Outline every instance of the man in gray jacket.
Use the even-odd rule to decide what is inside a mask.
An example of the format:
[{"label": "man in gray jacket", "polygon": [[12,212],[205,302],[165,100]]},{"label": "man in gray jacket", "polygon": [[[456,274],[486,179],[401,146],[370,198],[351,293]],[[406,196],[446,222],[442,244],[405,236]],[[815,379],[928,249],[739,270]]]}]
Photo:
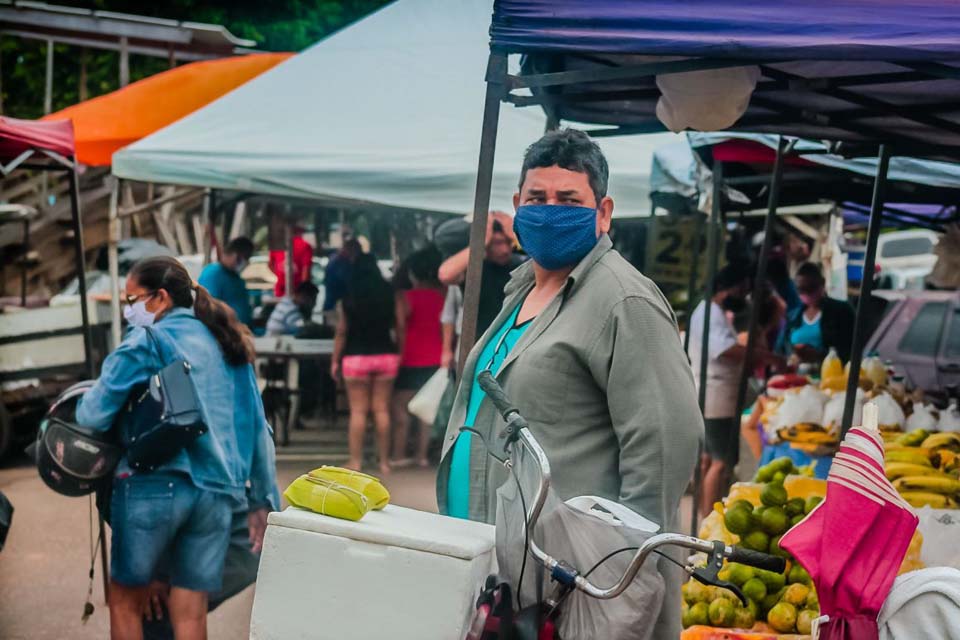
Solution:
[{"label": "man in gray jacket", "polygon": [[[691,369],[683,350],[673,312],[660,290],[613,249],[609,236],[614,201],[607,195],[608,167],[600,148],[585,134],[572,129],[550,132],[526,150],[515,205],[514,233],[531,260],[513,272],[501,312],[470,353],[447,430],[438,478],[438,501],[440,512],[492,523],[496,514],[496,489],[508,478],[502,466],[488,456],[481,439],[459,429],[468,425],[493,444],[503,424],[475,381],[477,374],[489,368],[524,415],[551,463],[553,487],[564,500],[577,495],[594,495],[620,502],[669,531],[679,527],[679,503],[692,475],[703,430]],[[667,581],[667,593],[655,638],[679,635],[679,576],[660,561],[659,566]]]}]

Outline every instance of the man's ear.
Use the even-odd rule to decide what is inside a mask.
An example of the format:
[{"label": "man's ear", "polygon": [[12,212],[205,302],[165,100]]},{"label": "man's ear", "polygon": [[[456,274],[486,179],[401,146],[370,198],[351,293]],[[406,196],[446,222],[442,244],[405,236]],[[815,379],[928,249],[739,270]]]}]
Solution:
[{"label": "man's ear", "polygon": [[515,192],[513,196],[513,203],[515,211],[520,205],[520,201],[521,195],[519,192]]},{"label": "man's ear", "polygon": [[597,227],[599,234],[604,234],[609,232],[611,227],[613,210],[614,210],[614,203],[612,198],[606,195],[601,201],[597,209],[598,213],[597,218]]}]

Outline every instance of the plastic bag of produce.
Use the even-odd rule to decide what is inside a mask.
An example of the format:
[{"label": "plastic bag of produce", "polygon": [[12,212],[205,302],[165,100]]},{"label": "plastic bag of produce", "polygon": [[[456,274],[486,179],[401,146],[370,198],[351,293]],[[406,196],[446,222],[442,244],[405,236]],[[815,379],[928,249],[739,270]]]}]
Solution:
[{"label": "plastic bag of produce", "polygon": [[905,430],[909,432],[922,429],[928,431],[933,431],[937,430],[938,416],[939,413],[932,404],[915,403],[913,406],[913,412],[905,419]]},{"label": "plastic bag of produce", "polygon": [[798,390],[786,393],[776,413],[773,428],[777,429],[788,428],[800,424],[822,425],[824,404],[826,396],[813,386],[807,385]]},{"label": "plastic bag of produce", "polygon": [[960,410],[958,410],[957,402],[955,400],[950,403],[947,409],[941,412],[937,426],[937,430],[942,431],[960,431]]},{"label": "plastic bag of produce", "polygon": [[[827,402],[823,411],[823,424],[824,428],[833,433],[839,433],[842,421],[846,392],[841,392],[833,395]],[[865,394],[859,387],[856,392],[854,407],[854,412],[852,424],[857,425],[861,424],[862,420],[862,411],[865,398]]]},{"label": "plastic bag of produce", "polygon": [[918,530],[923,534],[923,544],[920,550],[920,558],[926,566],[946,566],[960,569],[960,549],[956,543],[960,536],[960,516],[956,510],[946,509],[935,509],[928,506],[917,510],[919,521]]},{"label": "plastic bag of produce", "polygon": [[[660,629],[658,624],[661,608],[680,611],[680,588],[684,578],[683,571],[658,555],[649,559],[621,596],[607,600],[597,600],[575,590],[567,599],[559,627],[560,637],[572,639],[613,638],[628,640],[647,640],[672,634],[675,630]],[[576,498],[564,503],[553,490],[548,490],[541,516],[530,536],[545,552],[584,571],[612,552],[625,547],[637,547],[654,535],[659,527],[623,506],[605,503],[594,509],[588,505],[604,502],[594,497]],[[524,544],[525,515],[518,484],[529,502],[535,494],[539,476],[539,468],[524,448],[513,460],[519,483],[511,478],[497,490],[496,546],[499,575],[510,583],[516,593],[521,569],[526,551]],[[550,594],[554,586],[549,572],[539,570],[537,561],[528,556],[520,598],[525,603],[535,602]],[[589,579],[597,585],[610,586],[620,579],[633,557],[632,553],[618,553],[595,567]],[[682,560],[682,554],[666,551],[676,560]]]},{"label": "plastic bag of produce", "polygon": [[906,419],[903,410],[893,397],[889,393],[884,391],[878,394],[873,398],[873,402],[877,404],[878,410],[879,429],[888,431],[899,431],[903,430]]}]

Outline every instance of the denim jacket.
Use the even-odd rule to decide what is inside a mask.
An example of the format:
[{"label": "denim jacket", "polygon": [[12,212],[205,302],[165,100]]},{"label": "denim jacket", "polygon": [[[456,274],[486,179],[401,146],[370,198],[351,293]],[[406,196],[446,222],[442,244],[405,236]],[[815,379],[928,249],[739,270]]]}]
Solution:
[{"label": "denim jacket", "polygon": [[[146,382],[149,377],[174,360],[183,359],[189,361],[208,432],[157,470],[186,474],[198,488],[228,495],[236,500],[238,508],[279,507],[272,432],[266,420],[252,365],[232,366],[225,361],[218,343],[210,332],[195,316],[192,310],[178,307],[168,312],[151,329],[160,345],[160,355],[143,328],[134,328],[128,332],[119,347],[104,360],[101,375],[94,387],[82,397],[77,410],[77,420],[80,425],[103,430],[109,429],[126,403],[131,389]],[[125,459],[116,470],[118,475],[133,473]]]}]

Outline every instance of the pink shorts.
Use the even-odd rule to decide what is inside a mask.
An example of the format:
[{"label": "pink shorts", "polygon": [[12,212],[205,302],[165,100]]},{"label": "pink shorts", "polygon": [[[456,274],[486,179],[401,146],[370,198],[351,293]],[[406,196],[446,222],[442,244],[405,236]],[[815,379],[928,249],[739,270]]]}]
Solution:
[{"label": "pink shorts", "polygon": [[342,357],[342,372],[344,377],[352,379],[381,378],[397,378],[400,362],[400,354],[377,354],[373,355],[356,355]]}]

